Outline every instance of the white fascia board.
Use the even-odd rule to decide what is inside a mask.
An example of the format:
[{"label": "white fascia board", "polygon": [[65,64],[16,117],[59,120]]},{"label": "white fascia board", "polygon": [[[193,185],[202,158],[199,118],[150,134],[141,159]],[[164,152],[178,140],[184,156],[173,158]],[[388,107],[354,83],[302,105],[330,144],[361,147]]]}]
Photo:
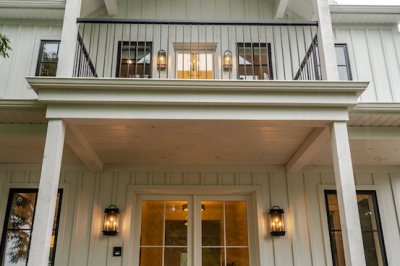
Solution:
[{"label": "white fascia board", "polygon": [[65,1],[0,1],[0,8],[27,8],[46,9],[65,9]]},{"label": "white fascia board", "polygon": [[381,15],[390,14],[399,14],[400,12],[400,5],[392,5],[394,6],[386,5],[381,5],[383,6],[375,5],[330,5],[330,10],[331,14],[335,13],[346,14],[344,13],[351,14],[383,14]]},{"label": "white fascia board", "polygon": [[180,105],[237,106],[279,106],[286,107],[295,106],[323,107],[327,108],[338,107],[352,109],[357,103],[357,98],[367,86],[369,82],[354,82],[298,81],[248,81],[226,80],[213,80],[197,81],[189,80],[135,79],[61,78],[51,78],[29,77],[27,79],[32,88],[38,93],[38,101],[45,104],[67,103],[74,104],[78,103],[95,104],[109,104]]},{"label": "white fascia board", "polygon": [[307,126],[316,126],[320,127],[327,126],[333,121],[345,121],[349,120],[347,108],[298,107],[263,107],[241,106],[176,106],[154,105],[113,105],[109,104],[105,105],[87,104],[49,104],[47,109],[46,116],[49,119],[63,119],[69,124],[74,124],[84,119],[101,121],[118,119],[122,120],[143,119],[156,119],[167,120],[171,119],[184,120],[221,120],[244,121],[252,120],[265,121],[288,121],[290,126],[300,125],[295,121],[307,121]]}]

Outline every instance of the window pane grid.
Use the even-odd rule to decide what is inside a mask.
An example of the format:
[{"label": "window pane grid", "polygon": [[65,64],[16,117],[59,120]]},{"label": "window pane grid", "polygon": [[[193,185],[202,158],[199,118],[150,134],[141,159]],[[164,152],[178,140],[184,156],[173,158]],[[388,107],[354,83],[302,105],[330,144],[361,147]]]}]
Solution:
[{"label": "window pane grid", "polygon": [[[382,233],[380,226],[379,213],[375,191],[357,191],[357,197],[361,228],[362,238],[363,236],[364,249],[367,266],[372,265],[380,265],[384,266],[388,265],[387,262]],[[337,200],[336,191],[325,191],[325,195],[328,218],[328,224],[331,243],[333,265],[338,266],[346,265],[345,263],[342,239],[342,231],[340,228],[340,220]]]}]

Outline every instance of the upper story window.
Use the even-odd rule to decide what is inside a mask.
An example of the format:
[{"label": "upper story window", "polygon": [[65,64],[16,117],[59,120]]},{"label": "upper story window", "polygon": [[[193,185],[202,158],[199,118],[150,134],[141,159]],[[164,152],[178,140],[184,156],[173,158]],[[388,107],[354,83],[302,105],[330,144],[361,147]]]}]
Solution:
[{"label": "upper story window", "polygon": [[[388,265],[385,250],[382,231],[380,221],[376,195],[375,191],[357,191],[357,200],[364,247],[365,257],[368,265],[379,265],[383,266]],[[344,250],[343,246],[338,203],[336,191],[325,191],[325,195],[328,219],[329,232],[331,244],[333,265],[338,266],[345,266]]]},{"label": "upper story window", "polygon": [[264,43],[237,43],[238,51],[238,73],[239,79],[250,80],[269,80],[273,79],[272,69],[271,64],[271,54],[270,43],[268,46]]},{"label": "upper story window", "polygon": [[[10,191],[6,213],[0,247],[0,257],[1,261],[0,265],[19,265],[17,266],[27,265],[33,224],[38,193],[38,189],[11,189]],[[62,190],[59,190],[57,196],[55,215],[50,246],[50,253],[48,265],[54,265],[56,244],[62,194]]]},{"label": "upper story window", "polygon": [[36,72],[36,76],[56,76],[58,59],[58,55],[60,43],[60,41],[56,41],[52,40],[53,41],[41,41],[39,55]]},{"label": "upper story window", "polygon": [[348,53],[347,46],[346,44],[335,44],[336,57],[339,75],[339,80],[352,80],[352,78],[350,66]]},{"label": "upper story window", "polygon": [[152,42],[133,42],[126,41],[118,43],[118,51],[117,68],[116,77],[131,78],[147,78],[151,77]]}]

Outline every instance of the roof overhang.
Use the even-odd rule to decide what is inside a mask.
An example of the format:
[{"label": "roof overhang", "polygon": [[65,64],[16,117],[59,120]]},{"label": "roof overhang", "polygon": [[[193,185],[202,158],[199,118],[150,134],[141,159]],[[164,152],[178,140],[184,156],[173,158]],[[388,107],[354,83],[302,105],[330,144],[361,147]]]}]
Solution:
[{"label": "roof overhang", "polygon": [[392,24],[396,24],[400,22],[400,6],[386,6],[364,5],[330,5],[330,11],[331,15],[332,23],[371,23]]},{"label": "roof overhang", "polygon": [[63,19],[64,15],[65,5],[65,1],[61,0],[57,0],[49,1],[50,0],[34,1],[23,0],[21,1],[7,0],[5,1],[0,1],[0,17],[3,19]]}]

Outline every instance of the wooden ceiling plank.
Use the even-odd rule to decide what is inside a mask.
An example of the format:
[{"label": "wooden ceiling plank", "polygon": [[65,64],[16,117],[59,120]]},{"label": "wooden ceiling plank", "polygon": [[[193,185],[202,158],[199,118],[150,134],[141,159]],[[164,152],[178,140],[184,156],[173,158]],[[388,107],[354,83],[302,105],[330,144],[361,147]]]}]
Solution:
[{"label": "wooden ceiling plank", "polygon": [[91,172],[102,172],[104,165],[102,161],[95,151],[78,126],[74,125],[69,125],[68,130],[66,141],[71,148],[88,168]]},{"label": "wooden ceiling plank", "polygon": [[47,129],[47,125],[45,124],[0,124],[0,136],[26,136],[45,137],[46,135]]},{"label": "wooden ceiling plank", "polygon": [[400,127],[348,127],[349,139],[354,140],[358,140],[362,139],[369,140],[395,140],[400,139]]},{"label": "wooden ceiling plank", "polygon": [[325,127],[326,128],[315,128],[314,130],[297,151],[289,161],[286,165],[287,173],[298,173],[320,150],[330,139],[329,128]]}]

